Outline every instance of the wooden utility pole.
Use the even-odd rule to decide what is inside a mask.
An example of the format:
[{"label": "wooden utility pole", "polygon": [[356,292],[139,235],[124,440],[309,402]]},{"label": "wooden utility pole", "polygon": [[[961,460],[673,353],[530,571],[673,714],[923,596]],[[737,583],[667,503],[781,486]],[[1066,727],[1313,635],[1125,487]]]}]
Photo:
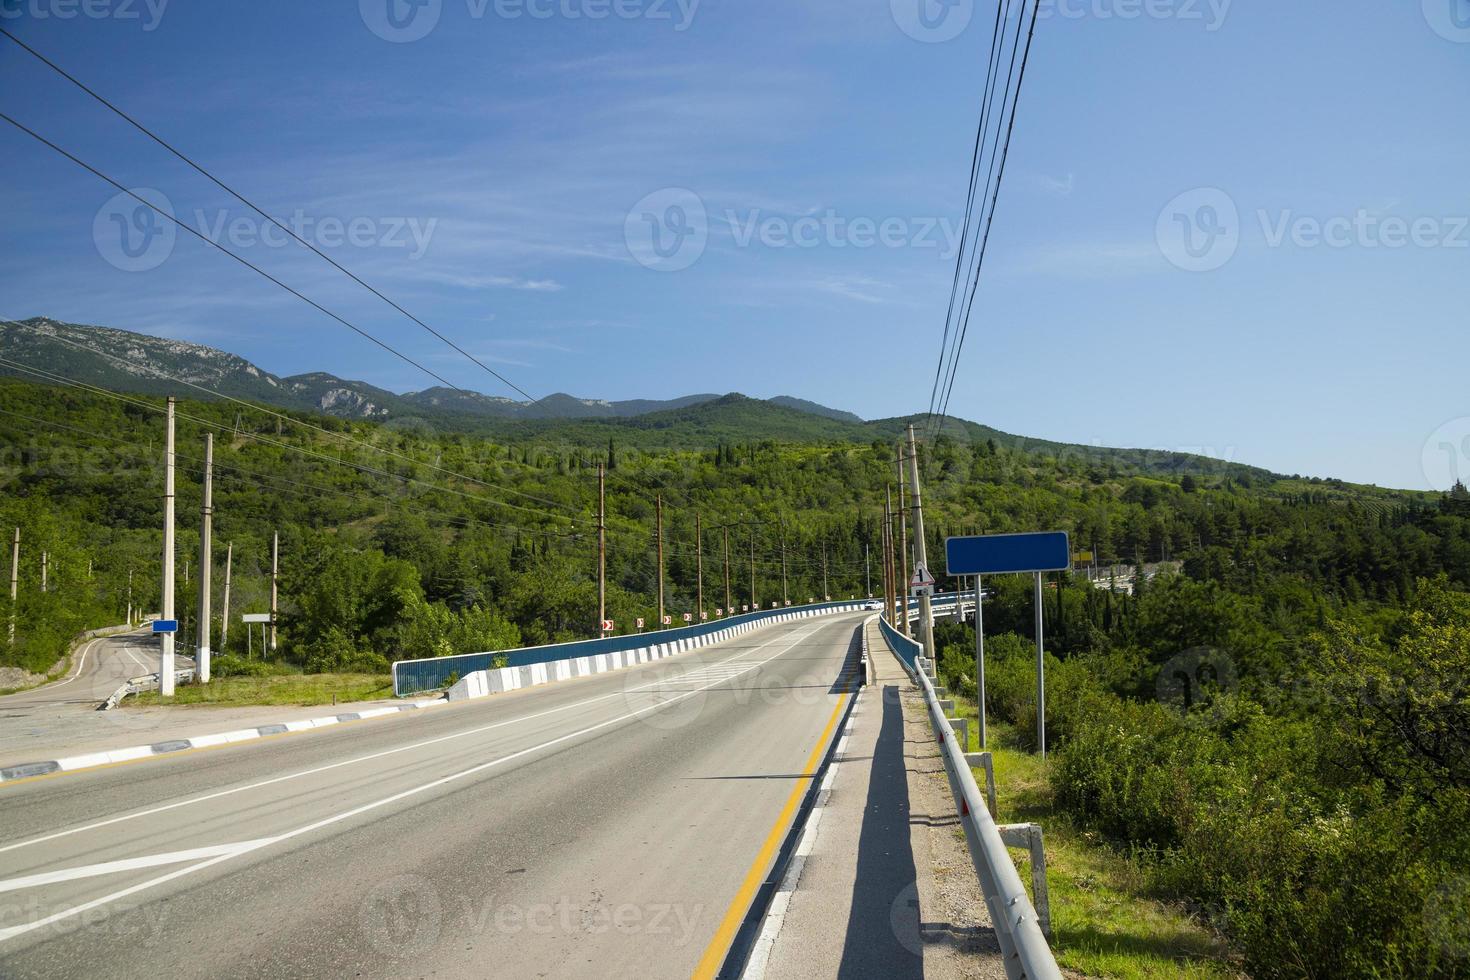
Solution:
[{"label": "wooden utility pole", "polygon": [[605,464],[599,464],[598,469],[598,628],[599,637],[607,635],[604,626],[606,620],[605,611],[606,587],[606,533],[605,496]]},{"label": "wooden utility pole", "polygon": [[724,571],[724,585],[725,601],[724,605],[727,615],[733,615],[733,596],[731,585],[730,547],[729,538],[729,527],[725,525],[723,529],[724,561],[723,565]]},{"label": "wooden utility pole", "polygon": [[665,611],[664,568],[662,499],[660,494],[656,495],[657,583],[658,629],[662,629],[664,625]]},{"label": "wooden utility pole", "polygon": [[196,675],[201,683],[207,683],[210,678],[212,535],[212,493],[213,433],[206,433],[201,515],[199,588],[196,659]]},{"label": "wooden utility pole", "polygon": [[[162,561],[162,590],[161,619],[174,620],[175,548],[175,414],[176,404],[174,396],[168,396],[167,404],[165,467],[163,548]],[[173,697],[175,685],[175,633],[168,632],[161,634],[160,692],[163,697]]]},{"label": "wooden utility pole", "polygon": [[14,530],[12,549],[12,558],[10,574],[10,609],[9,614],[8,643],[13,646],[15,637],[18,601],[18,586],[20,545],[21,531],[17,526]]},{"label": "wooden utility pole", "polygon": [[702,622],[705,618],[705,608],[703,604],[702,575],[702,522],[700,513],[696,511],[696,566],[697,588],[697,621]]},{"label": "wooden utility pole", "polygon": [[227,652],[227,640],[230,611],[230,601],[233,541],[227,545],[227,556],[222,603],[222,610],[220,640],[220,649],[222,653]]},{"label": "wooden utility pole", "polygon": [[279,532],[273,532],[271,584],[269,645],[271,652],[275,652],[277,648],[278,585],[279,560]]}]

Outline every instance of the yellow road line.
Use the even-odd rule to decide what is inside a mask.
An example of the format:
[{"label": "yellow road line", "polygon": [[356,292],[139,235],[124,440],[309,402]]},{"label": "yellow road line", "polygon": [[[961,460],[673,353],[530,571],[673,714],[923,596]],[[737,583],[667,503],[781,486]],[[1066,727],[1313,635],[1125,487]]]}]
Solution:
[{"label": "yellow road line", "polygon": [[715,977],[782,841],[809,785],[808,779],[816,770],[849,695],[845,692],[840,697],[797,782],[756,856],[713,937],[692,974],[694,980],[708,980]]}]

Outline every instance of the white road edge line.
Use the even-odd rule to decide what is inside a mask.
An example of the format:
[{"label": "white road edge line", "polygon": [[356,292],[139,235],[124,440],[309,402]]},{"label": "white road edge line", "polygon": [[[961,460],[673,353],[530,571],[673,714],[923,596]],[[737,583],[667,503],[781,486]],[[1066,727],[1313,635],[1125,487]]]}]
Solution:
[{"label": "white road edge line", "polygon": [[[445,785],[653,711],[657,711],[727,682],[733,678],[725,678],[650,707],[636,710],[461,771],[350,809],[273,837],[262,839],[250,851],[297,837]],[[204,869],[249,851],[238,849],[58,912],[36,921],[0,930],[0,943],[13,938],[196,871]],[[782,656],[818,629],[815,625],[797,632],[790,643],[779,652],[742,670],[740,675],[754,670]]]}]

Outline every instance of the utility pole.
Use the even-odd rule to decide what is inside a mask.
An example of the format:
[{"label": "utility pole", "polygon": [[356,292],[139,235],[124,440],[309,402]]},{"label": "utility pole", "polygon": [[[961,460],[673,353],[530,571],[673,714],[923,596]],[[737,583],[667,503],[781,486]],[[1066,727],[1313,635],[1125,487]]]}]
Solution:
[{"label": "utility pole", "polygon": [[44,595],[48,590],[48,571],[49,555],[47,551],[43,550],[41,556],[41,573],[40,590]]},{"label": "utility pole", "polygon": [[272,557],[270,618],[269,649],[274,653],[277,649],[278,580],[279,562],[279,532],[273,532]]},{"label": "utility pole", "polygon": [[898,600],[900,611],[901,631],[912,639],[909,617],[908,586],[911,577],[910,573],[907,531],[907,516],[905,512],[901,453],[897,458],[900,481],[898,488],[898,497],[899,551],[896,563],[896,570],[899,574],[898,591]]},{"label": "utility pole", "polygon": [[702,577],[703,573],[702,558],[702,522],[700,513],[696,511],[696,559],[697,581],[697,605],[698,611],[697,620],[702,622],[705,617],[703,602]]},{"label": "utility pole", "polygon": [[866,541],[864,545],[865,565],[866,593],[868,598],[872,598],[873,594],[871,588],[871,568],[869,544]]},{"label": "utility pole", "polygon": [[21,528],[16,527],[13,534],[12,557],[10,576],[10,611],[9,618],[8,643],[13,646],[15,637],[18,603],[18,585]]},{"label": "utility pole", "polygon": [[[914,548],[916,563],[927,568],[927,559],[917,455],[914,427],[910,424],[908,431],[909,466],[913,512]],[[935,656],[933,632],[932,597],[927,593],[920,596],[920,607],[922,638],[926,656],[932,660]]]},{"label": "utility pole", "polygon": [[[162,598],[161,619],[174,620],[175,540],[175,398],[169,395],[167,402],[165,465],[164,514],[162,569]],[[175,635],[171,632],[161,633],[160,694],[165,697],[173,697],[175,688],[174,657]]]},{"label": "utility pole", "polygon": [[751,600],[750,604],[752,612],[759,608],[757,599],[756,588],[756,571],[753,526],[750,531],[750,590]]},{"label": "utility pole", "polygon": [[213,433],[207,433],[206,437],[201,516],[199,592],[197,634],[196,671],[200,683],[206,683],[210,680],[211,598],[212,543],[212,489]]},{"label": "utility pole", "polygon": [[227,559],[224,582],[220,639],[220,650],[227,653],[227,641],[230,606],[230,600],[233,541],[227,545]]},{"label": "utility pole", "polygon": [[783,606],[789,605],[787,581],[787,566],[786,541],[783,517],[781,532],[781,559],[782,581],[782,600]]},{"label": "utility pole", "polygon": [[882,569],[882,581],[884,593],[884,605],[890,624],[893,616],[890,573],[891,569],[891,560],[889,552],[889,537],[888,533],[889,511],[888,502],[885,498],[882,523],[880,527],[880,550]]},{"label": "utility pole", "polygon": [[664,625],[665,609],[663,533],[662,500],[660,492],[656,497],[657,578],[658,628],[662,629]]},{"label": "utility pole", "polygon": [[888,619],[890,626],[896,625],[896,575],[894,569],[894,543],[893,539],[891,485],[885,488],[884,525],[884,566],[887,585],[886,600],[888,607]]},{"label": "utility pole", "polygon": [[127,607],[127,617],[126,624],[131,627],[134,617],[134,612],[132,598],[132,585],[133,571],[130,567],[128,574]]},{"label": "utility pole", "polygon": [[723,528],[724,562],[724,578],[725,608],[728,615],[733,615],[733,595],[731,587],[731,577],[729,529],[728,525]]},{"label": "utility pole", "polygon": [[606,585],[605,578],[606,566],[605,464],[599,464],[598,469],[598,627],[599,638],[606,635],[604,624],[606,620],[605,613]]},{"label": "utility pole", "polygon": [[828,581],[827,547],[824,541],[822,549],[822,559],[823,591],[824,601],[831,601],[831,596]]}]

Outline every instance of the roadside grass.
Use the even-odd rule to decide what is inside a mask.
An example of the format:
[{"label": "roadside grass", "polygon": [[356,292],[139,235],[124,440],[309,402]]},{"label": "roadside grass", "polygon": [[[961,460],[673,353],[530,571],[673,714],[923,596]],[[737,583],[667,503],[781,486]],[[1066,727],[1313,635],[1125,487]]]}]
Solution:
[{"label": "roadside grass", "polygon": [[[1127,980],[1237,980],[1244,977],[1225,941],[1176,904],[1162,900],[1150,891],[1145,872],[1121,853],[1076,826],[1055,808],[1045,764],[1032,753],[1014,748],[1016,741],[1008,727],[991,722],[987,735],[996,773],[998,823],[1037,823],[1043,827],[1054,947],[1059,966],[1093,977]],[[978,712],[972,700],[955,698],[956,716],[970,719],[970,751],[979,751]],[[1030,858],[1020,850],[1011,851],[1025,886],[1031,888]],[[983,771],[976,778],[984,792]]]},{"label": "roadside grass", "polygon": [[123,706],[196,705],[233,706],[281,705],[286,706],[310,706],[389,698],[393,696],[391,676],[386,674],[290,674],[260,677],[238,676],[211,679],[208,685],[194,683],[177,686],[175,697],[166,703],[156,691],[146,691],[124,700]]}]

